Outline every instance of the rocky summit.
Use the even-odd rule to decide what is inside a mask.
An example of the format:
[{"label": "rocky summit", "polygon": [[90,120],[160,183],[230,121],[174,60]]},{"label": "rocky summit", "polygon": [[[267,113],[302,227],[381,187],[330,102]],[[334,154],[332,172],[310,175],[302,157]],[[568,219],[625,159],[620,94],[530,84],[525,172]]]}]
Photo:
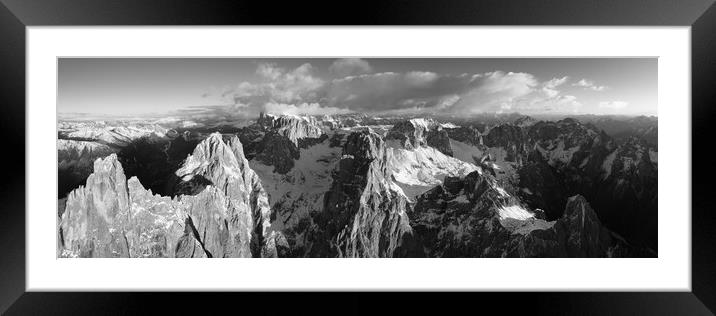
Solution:
[{"label": "rocky summit", "polygon": [[173,199],[156,195],[144,188],[135,176],[127,181],[122,167],[115,154],[96,160],[94,164],[94,172],[88,177],[86,185],[71,192],[68,197],[64,213],[61,218],[59,232],[61,244],[60,257],[277,257],[277,248],[283,243],[281,234],[271,229],[271,212],[266,195],[257,176],[249,166],[238,138],[233,136],[224,141],[221,134],[214,133],[201,142],[177,172],[183,181],[190,181],[195,177],[201,177],[209,182],[197,195],[182,195]]},{"label": "rocky summit", "polygon": [[319,240],[327,242],[315,250],[325,252],[319,255],[346,257],[392,257],[409,255],[415,246],[412,242],[412,234],[407,215],[409,209],[408,199],[394,182],[387,164],[385,144],[379,135],[371,131],[354,132],[347,138],[337,170],[333,174],[333,183],[324,200],[324,208],[316,220],[320,229]]},{"label": "rocky summit", "polygon": [[280,135],[287,137],[290,141],[297,145],[299,139],[310,138],[319,138],[323,133],[321,125],[315,117],[309,116],[277,116],[269,114],[260,113],[257,124],[275,132]]},{"label": "rocky summit", "polygon": [[258,118],[238,125],[181,124],[172,128],[146,123],[110,122],[62,123],[58,138],[58,169],[62,188],[58,195],[58,257],[180,257],[185,258],[258,257],[655,257],[657,253],[657,173],[656,120],[651,118],[617,119],[606,117],[585,117],[542,120],[522,115],[495,115],[472,118],[389,116],[350,114],[310,116],[260,114]]}]

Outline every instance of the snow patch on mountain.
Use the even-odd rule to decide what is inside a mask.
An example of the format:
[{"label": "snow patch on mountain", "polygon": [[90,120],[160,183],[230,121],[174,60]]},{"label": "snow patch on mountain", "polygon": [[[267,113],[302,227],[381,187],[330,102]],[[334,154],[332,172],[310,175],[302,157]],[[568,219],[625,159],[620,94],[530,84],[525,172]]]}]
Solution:
[{"label": "snow patch on mountain", "polygon": [[524,208],[518,205],[513,205],[511,206],[503,206],[498,208],[498,213],[501,220],[509,218],[520,220],[525,220],[534,217],[534,214],[528,211]]},{"label": "snow patch on mountain", "polygon": [[57,147],[58,151],[73,151],[81,155],[84,154],[92,154],[96,152],[104,152],[112,150],[109,146],[92,141],[60,139],[59,139],[57,141]]},{"label": "snow patch on mountain", "polygon": [[457,177],[462,177],[474,171],[482,170],[477,166],[446,155],[432,147],[422,146],[411,149],[405,149],[398,141],[392,140],[386,143],[386,152],[388,168],[390,169],[395,180],[398,184],[408,196],[414,197],[424,192],[437,185],[441,184],[446,176]]},{"label": "snow patch on mountain", "polygon": [[144,137],[150,136],[165,137],[169,129],[156,124],[132,124],[120,122],[112,122],[98,121],[96,122],[60,122],[58,125],[58,130],[62,136],[62,138],[98,141],[103,143],[121,146],[126,145],[135,140]]},{"label": "snow patch on mountain", "polygon": [[409,120],[415,128],[419,128],[423,130],[424,131],[426,131],[432,128],[436,123],[435,121],[423,118],[418,118],[414,119]]},{"label": "snow patch on mountain", "polygon": [[459,126],[452,123],[442,123],[441,122],[440,127],[445,128],[459,128]]}]

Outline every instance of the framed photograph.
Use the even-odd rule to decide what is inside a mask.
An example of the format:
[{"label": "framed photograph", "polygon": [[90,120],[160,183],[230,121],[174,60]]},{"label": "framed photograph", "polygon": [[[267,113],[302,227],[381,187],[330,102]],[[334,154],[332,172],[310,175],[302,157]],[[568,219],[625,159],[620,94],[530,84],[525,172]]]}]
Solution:
[{"label": "framed photograph", "polygon": [[[124,313],[140,312],[162,292],[182,292],[162,300],[203,302],[189,308],[180,303],[170,310],[205,312],[209,301],[235,300],[272,313],[293,312],[308,300],[325,300],[303,295],[257,296],[248,292],[330,292],[337,298],[321,306],[370,313],[375,291],[457,292],[472,304],[496,304],[530,312],[634,314],[711,314],[716,306],[714,255],[715,217],[711,214],[707,181],[713,173],[708,148],[713,90],[716,11],[710,1],[653,1],[646,13],[641,2],[556,1],[545,5],[523,1],[484,4],[465,2],[437,6],[424,3],[385,3],[348,12],[316,11],[317,4],[285,5],[275,17],[268,6],[245,2],[223,4],[5,1],[0,14],[2,23],[3,128],[9,150],[2,217],[2,310],[11,313],[103,313],[115,305]],[[401,309],[429,295],[415,292],[415,298],[395,296]],[[432,298],[445,303],[458,297],[445,292]],[[190,296],[185,291],[224,293]],[[445,312],[443,303],[427,308]]]}]

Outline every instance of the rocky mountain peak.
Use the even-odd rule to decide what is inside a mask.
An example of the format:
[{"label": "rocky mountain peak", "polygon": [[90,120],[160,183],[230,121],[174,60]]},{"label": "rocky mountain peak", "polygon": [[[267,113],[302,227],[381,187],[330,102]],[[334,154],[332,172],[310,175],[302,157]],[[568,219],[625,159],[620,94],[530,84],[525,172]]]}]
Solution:
[{"label": "rocky mountain peak", "polygon": [[348,138],[344,146],[342,159],[332,177],[333,179],[331,189],[324,195],[324,210],[317,216],[316,221],[321,228],[313,251],[323,251],[322,255],[346,257],[382,257],[405,256],[415,249],[407,216],[409,206],[407,198],[400,188],[394,183],[386,166],[385,144],[379,135],[369,130],[353,132]]},{"label": "rocky mountain peak", "polygon": [[423,146],[430,146],[449,156],[453,155],[449,140],[448,132],[439,123],[432,119],[418,118],[397,122],[386,135],[386,140],[398,140],[402,146],[407,149],[411,149]]},{"label": "rocky mountain peak", "polygon": [[313,116],[304,116],[284,115],[278,116],[270,114],[266,114],[262,112],[257,120],[257,124],[278,134],[286,137],[298,147],[298,140],[306,138],[320,138],[323,134],[323,130],[321,127],[322,124]]},{"label": "rocky mountain peak", "polygon": [[258,177],[250,167],[243,153],[240,141],[233,135],[225,141],[221,134],[215,132],[202,141],[188,157],[176,174],[183,179],[202,178],[209,182],[196,196],[183,195],[174,200],[154,194],[144,188],[135,176],[127,181],[121,165],[114,154],[102,159],[97,159],[94,164],[94,173],[89,176],[86,187],[80,187],[70,193],[59,231],[63,251],[59,256],[106,257],[176,257],[186,256],[215,257],[272,257],[277,255],[276,241],[281,239],[281,233],[271,229],[271,215],[267,196]]},{"label": "rocky mountain peak", "polygon": [[428,131],[438,128],[440,126],[433,120],[431,119],[415,118],[395,123],[386,136],[387,140],[393,139],[398,140],[407,148],[412,148],[426,145],[426,138]]},{"label": "rocky mountain peak", "polygon": [[612,242],[611,234],[601,223],[596,214],[587,201],[582,195],[576,195],[568,198],[563,216],[557,221],[561,226],[567,235],[565,245],[567,253],[572,257],[602,257],[606,256],[607,251]]},{"label": "rocky mountain peak", "polygon": [[188,155],[181,167],[176,171],[176,175],[185,181],[189,181],[195,176],[199,175],[211,181],[217,186],[221,188],[226,188],[227,193],[240,190],[240,186],[229,188],[227,186],[232,179],[239,179],[242,169],[239,161],[246,158],[242,156],[237,158],[236,153],[243,153],[236,148],[232,148],[229,144],[225,143],[220,133],[213,133],[197,145],[191,155]]},{"label": "rocky mountain peak", "polygon": [[363,160],[371,160],[382,157],[385,151],[385,145],[383,140],[379,135],[372,131],[368,130],[362,130],[362,131],[351,133],[348,137],[344,146],[343,151],[343,157],[350,156],[354,159]]},{"label": "rocky mountain peak", "polygon": [[119,214],[125,212],[128,206],[128,192],[126,178],[122,166],[118,160],[116,154],[113,153],[106,157],[95,160],[94,165],[94,171],[87,179],[84,191],[72,192],[76,194],[68,196],[68,205],[73,205],[81,197],[77,195],[79,193],[91,191],[92,195],[91,198],[93,206],[102,217],[106,220],[111,221]]},{"label": "rocky mountain peak", "polygon": [[256,155],[256,159],[269,166],[274,166],[275,173],[286,174],[294,167],[295,161],[300,158],[300,150],[294,142],[293,142],[287,137],[280,135],[274,131],[271,131],[264,135],[257,147],[258,154]]}]

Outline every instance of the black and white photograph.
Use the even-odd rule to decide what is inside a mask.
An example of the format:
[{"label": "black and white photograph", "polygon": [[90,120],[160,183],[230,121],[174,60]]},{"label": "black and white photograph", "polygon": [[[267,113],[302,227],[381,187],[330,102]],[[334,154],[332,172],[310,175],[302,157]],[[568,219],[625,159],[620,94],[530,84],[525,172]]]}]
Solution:
[{"label": "black and white photograph", "polygon": [[0,219],[0,315],[82,315],[167,313],[206,314],[229,307],[253,314],[337,313],[355,315],[383,312],[447,314],[498,308],[502,313],[563,315],[713,315],[716,310],[716,222],[711,201],[715,164],[711,160],[716,70],[716,0],[524,1],[384,1],[344,7],[311,2],[198,1],[0,0],[0,122],[5,148]]},{"label": "black and white photograph", "polygon": [[57,259],[74,258],[472,258],[537,257],[658,258],[658,161],[657,58],[356,58],[57,58]]}]

